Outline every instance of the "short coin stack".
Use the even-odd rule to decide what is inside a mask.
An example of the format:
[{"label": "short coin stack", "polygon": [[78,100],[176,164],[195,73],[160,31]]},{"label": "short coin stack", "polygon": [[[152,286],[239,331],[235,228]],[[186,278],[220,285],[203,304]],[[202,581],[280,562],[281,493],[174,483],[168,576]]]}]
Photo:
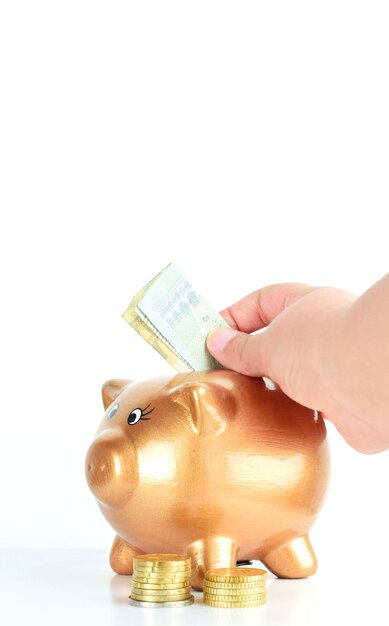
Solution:
[{"label": "short coin stack", "polygon": [[129,603],[134,606],[149,607],[174,607],[190,605],[194,602],[194,597],[191,593],[191,587],[189,581],[191,573],[191,558],[185,555],[173,554],[146,554],[133,558],[134,571],[132,581],[131,594],[129,598]]},{"label": "short coin stack", "polygon": [[261,569],[240,567],[238,568],[221,568],[208,570],[205,575],[204,584],[204,603],[212,607],[229,608],[243,608],[260,606],[266,602],[266,580],[267,572]]}]

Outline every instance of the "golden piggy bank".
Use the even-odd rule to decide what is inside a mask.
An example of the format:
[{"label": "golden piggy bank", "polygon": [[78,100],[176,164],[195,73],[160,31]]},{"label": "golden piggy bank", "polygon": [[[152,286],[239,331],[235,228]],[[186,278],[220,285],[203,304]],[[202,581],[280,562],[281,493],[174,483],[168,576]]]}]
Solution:
[{"label": "golden piggy bank", "polygon": [[204,573],[209,568],[235,566],[237,561],[258,559],[278,577],[291,578],[305,577],[315,572],[317,563],[308,533],[321,507],[328,483],[329,454],[324,421],[317,413],[294,402],[269,381],[250,377],[228,370],[194,372],[136,382],[121,380],[108,381],[103,387],[103,399],[106,412],[87,454],[86,465],[87,480],[102,512],[117,534],[111,550],[110,562],[115,573],[132,574],[132,557],[144,553],[179,553],[191,555],[193,565],[191,584],[195,589],[202,589]]}]

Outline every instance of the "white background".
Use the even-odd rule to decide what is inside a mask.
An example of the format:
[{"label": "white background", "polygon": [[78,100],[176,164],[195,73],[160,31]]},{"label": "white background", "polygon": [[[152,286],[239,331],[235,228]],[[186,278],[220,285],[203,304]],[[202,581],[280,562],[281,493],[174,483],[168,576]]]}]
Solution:
[{"label": "white background", "polygon": [[[258,287],[275,282],[295,281],[342,287],[360,293],[387,272],[388,245],[389,87],[389,10],[386,2],[333,1],[321,2],[174,2],[28,1],[4,0],[0,3],[0,207],[2,428],[0,441],[1,511],[0,546],[10,548],[109,548],[113,534],[100,514],[84,480],[84,456],[102,414],[101,383],[112,377],[139,379],[173,371],[120,317],[135,292],[171,260],[175,260],[206,298],[219,310]],[[352,450],[329,424],[333,476],[326,503],[311,536],[323,571],[351,572],[387,576],[389,453],[366,457]]]}]

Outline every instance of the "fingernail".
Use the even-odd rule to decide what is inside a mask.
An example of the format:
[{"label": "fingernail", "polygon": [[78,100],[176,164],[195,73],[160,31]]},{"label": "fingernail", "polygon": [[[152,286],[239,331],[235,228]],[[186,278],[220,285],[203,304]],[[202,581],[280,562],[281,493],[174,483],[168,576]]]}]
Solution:
[{"label": "fingernail", "polygon": [[219,329],[215,329],[210,332],[207,338],[207,345],[209,349],[213,352],[218,353],[222,352],[227,344],[237,333],[234,329],[228,328],[221,328]]}]

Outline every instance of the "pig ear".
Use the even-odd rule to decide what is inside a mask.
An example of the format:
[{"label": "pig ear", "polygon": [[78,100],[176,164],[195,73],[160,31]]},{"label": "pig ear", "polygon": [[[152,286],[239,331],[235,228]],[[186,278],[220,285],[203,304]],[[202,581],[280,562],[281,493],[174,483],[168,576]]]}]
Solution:
[{"label": "pig ear", "polygon": [[102,387],[102,397],[105,410],[121,392],[131,381],[124,379],[113,379],[105,382]]},{"label": "pig ear", "polygon": [[182,405],[190,410],[193,428],[197,434],[205,436],[219,435],[225,430],[229,421],[237,414],[237,406],[235,398],[231,391],[221,386],[210,383],[201,383],[189,381],[188,383],[184,383],[172,389],[171,393],[175,402]]}]

